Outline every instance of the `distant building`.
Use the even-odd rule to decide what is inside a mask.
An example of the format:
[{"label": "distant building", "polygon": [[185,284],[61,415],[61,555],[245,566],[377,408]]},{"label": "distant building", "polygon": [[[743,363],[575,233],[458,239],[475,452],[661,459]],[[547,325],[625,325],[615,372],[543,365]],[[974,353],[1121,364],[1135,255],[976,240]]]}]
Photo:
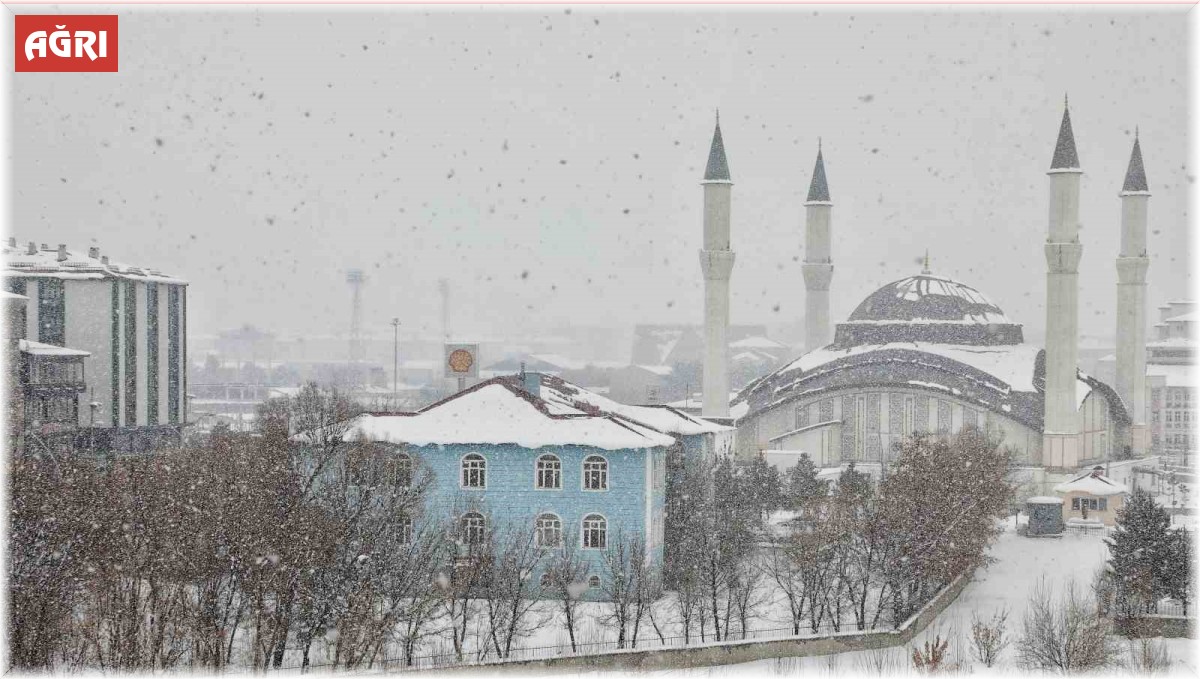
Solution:
[{"label": "distant building", "polygon": [[1197,317],[1194,301],[1175,301],[1159,307],[1160,320],[1154,327],[1156,336],[1146,345],[1146,384],[1149,394],[1148,403],[1152,453],[1174,456],[1189,456],[1195,454],[1197,447],[1196,426],[1197,388],[1200,383],[1195,372],[1195,324]]},{"label": "distant building", "polygon": [[[120,264],[100,255],[99,248],[91,247],[86,255],[68,251],[64,244],[55,248],[31,243],[21,248],[13,238],[3,247],[5,290],[29,298],[23,319],[32,365],[49,366],[58,362],[72,363],[85,356],[80,372],[85,388],[71,395],[76,424],[89,427],[88,442],[98,452],[143,452],[162,444],[179,441],[182,428],[187,422],[186,281],[154,269]],[[78,350],[74,359],[39,346]],[[56,401],[54,417],[65,417],[69,409],[65,403]],[[43,379],[47,374],[40,366],[30,379]]]},{"label": "distant building", "polygon": [[1124,506],[1125,499],[1129,492],[1125,486],[1107,477],[1103,472],[1103,466],[1098,466],[1054,487],[1054,492],[1062,498],[1064,515],[1068,520],[1073,519],[1093,520],[1110,526],[1115,524],[1116,513]]}]

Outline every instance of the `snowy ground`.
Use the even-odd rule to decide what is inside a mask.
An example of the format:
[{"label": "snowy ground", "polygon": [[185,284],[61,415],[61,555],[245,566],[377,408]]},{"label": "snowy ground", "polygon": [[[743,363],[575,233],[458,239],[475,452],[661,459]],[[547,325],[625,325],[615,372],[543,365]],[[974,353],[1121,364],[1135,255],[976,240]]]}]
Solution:
[{"label": "snowy ground", "polygon": [[[1071,534],[1059,539],[1032,539],[1017,535],[1010,520],[1007,527],[989,553],[995,560],[986,570],[979,571],[974,579],[936,621],[914,639],[912,645],[920,645],[938,635],[950,638],[949,661],[961,664],[964,671],[987,676],[1019,673],[1011,647],[1005,651],[997,667],[989,671],[971,657],[968,638],[972,614],[987,617],[1000,608],[1007,608],[1009,633],[1017,637],[1031,590],[1041,583],[1060,591],[1073,580],[1083,591],[1089,587],[1093,575],[1107,558],[1107,548],[1099,534]],[[653,672],[660,675],[721,676],[731,673],[752,675],[805,676],[916,675],[909,661],[910,647],[873,651],[852,652],[823,657],[773,659],[722,667]],[[1187,639],[1161,639],[1171,655],[1172,665],[1168,673],[1173,676],[1198,676],[1194,642]]]}]

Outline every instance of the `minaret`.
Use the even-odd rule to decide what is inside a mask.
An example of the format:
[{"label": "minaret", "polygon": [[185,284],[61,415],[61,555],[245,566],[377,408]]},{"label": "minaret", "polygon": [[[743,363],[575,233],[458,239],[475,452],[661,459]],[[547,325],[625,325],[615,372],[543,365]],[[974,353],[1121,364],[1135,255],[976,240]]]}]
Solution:
[{"label": "minaret", "polygon": [[1081,174],[1067,105],[1064,101],[1064,112],[1049,174],[1049,226],[1045,252],[1047,263],[1047,312],[1045,346],[1045,405],[1042,459],[1045,466],[1056,469],[1075,469],[1079,460],[1079,437],[1076,395],[1078,336],[1078,265],[1083,251],[1079,239],[1079,195]]},{"label": "minaret", "polygon": [[700,262],[705,284],[705,356],[703,368],[703,403],[702,414],[707,417],[729,417],[728,329],[729,321],[729,280],[735,257],[730,245],[731,181],[720,128],[718,113],[707,166],[702,184],[704,188],[703,248],[700,252]]},{"label": "minaret", "polygon": [[832,204],[827,183],[820,141],[818,142],[818,152],[806,201],[806,255],[802,268],[806,290],[806,353],[825,346],[831,341],[830,330],[829,290],[833,269],[831,254],[831,224]]},{"label": "minaret", "polygon": [[1132,421],[1130,442],[1131,452],[1136,457],[1146,453],[1146,327],[1145,323],[1146,275],[1149,264],[1146,241],[1147,217],[1150,194],[1145,174],[1138,135],[1135,130],[1135,140],[1120,196],[1122,204],[1120,253],[1116,261],[1118,279],[1117,292],[1117,337],[1116,389],[1128,409]]}]

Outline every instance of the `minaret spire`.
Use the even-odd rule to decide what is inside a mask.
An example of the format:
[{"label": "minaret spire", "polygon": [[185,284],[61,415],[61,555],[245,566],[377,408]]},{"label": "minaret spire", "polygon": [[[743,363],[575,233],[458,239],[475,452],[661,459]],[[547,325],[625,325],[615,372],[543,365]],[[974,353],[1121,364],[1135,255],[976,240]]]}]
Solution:
[{"label": "minaret spire", "polygon": [[832,339],[830,329],[830,286],[833,270],[831,251],[832,202],[830,197],[823,159],[822,140],[818,137],[818,152],[805,205],[806,214],[805,259],[802,268],[806,290],[806,339],[805,350],[811,351],[828,345]]},{"label": "minaret spire", "polygon": [[931,275],[930,262],[929,251],[930,250],[926,249],[923,261],[923,265],[921,273],[924,275]]},{"label": "minaret spire", "polygon": [[1145,174],[1137,129],[1135,127],[1135,140],[1120,196],[1121,202],[1121,219],[1120,250],[1116,261],[1117,277],[1116,377],[1114,386],[1128,409],[1131,421],[1129,442],[1130,452],[1135,458],[1145,455],[1147,448],[1146,405],[1146,276],[1149,265],[1146,236],[1150,194]]},{"label": "minaret spire", "polygon": [[719,123],[719,111],[716,111],[717,119],[704,180],[703,247],[699,254],[704,283],[705,299],[705,350],[703,368],[703,416],[708,417],[728,418],[729,414],[730,380],[728,357],[729,296],[729,281],[735,257],[731,247],[730,225],[731,217],[731,192],[732,186]]},{"label": "minaret spire", "polygon": [[1082,253],[1079,237],[1079,194],[1081,173],[1065,97],[1064,110],[1049,176],[1049,223],[1045,249],[1047,268],[1044,410],[1042,461],[1048,468],[1072,470],[1079,464],[1082,448],[1079,438],[1079,419],[1076,401],[1076,385],[1078,369],[1078,267]]},{"label": "minaret spire", "polygon": [[1137,132],[1135,127],[1135,140],[1132,151],[1123,185],[1122,192],[1133,192],[1148,191],[1148,184],[1145,174],[1140,143]]},{"label": "minaret spire", "polygon": [[1072,169],[1078,169],[1080,166],[1075,144],[1069,112],[1069,105],[1064,95],[1064,108],[1063,115],[1052,161],[1051,170]]},{"label": "minaret spire", "polygon": [[818,152],[814,167],[806,202],[822,201],[827,202],[831,202],[826,175],[820,138],[818,141]]},{"label": "minaret spire", "polygon": [[728,163],[726,158],[719,120],[719,108],[716,112],[716,122],[704,179],[706,181],[731,181]]}]

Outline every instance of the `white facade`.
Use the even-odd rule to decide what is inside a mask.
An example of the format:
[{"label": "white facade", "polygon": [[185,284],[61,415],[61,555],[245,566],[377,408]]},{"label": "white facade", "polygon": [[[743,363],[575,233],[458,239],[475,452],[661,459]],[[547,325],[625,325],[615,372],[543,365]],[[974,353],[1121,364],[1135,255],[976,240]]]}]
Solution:
[{"label": "white facade", "polygon": [[1043,447],[1046,465],[1054,468],[1074,469],[1081,459],[1078,424],[1074,414],[1075,378],[1078,367],[1078,267],[1083,251],[1078,238],[1079,226],[1079,195],[1081,171],[1078,165],[1068,111],[1064,110],[1055,156],[1049,173],[1049,226],[1045,252],[1047,265],[1046,335],[1045,339],[1046,363]]},{"label": "white facade", "polygon": [[[60,248],[17,247],[12,239],[4,249],[6,283],[9,290],[22,289],[30,299],[25,321],[28,338],[90,352],[85,364],[87,391],[79,396],[80,425],[122,429],[137,428],[177,430],[186,423],[186,282],[156,271],[108,262],[94,247],[86,257]],[[53,310],[54,322],[44,316],[44,309],[57,309],[46,301],[62,290],[61,311]],[[59,338],[57,324],[62,324]]]},{"label": "white facade", "polygon": [[708,166],[703,183],[704,201],[703,248],[700,253],[700,262],[705,291],[705,350],[703,368],[703,414],[707,417],[728,417],[730,387],[728,335],[729,327],[729,281],[735,258],[730,241],[731,201],[732,183],[730,179],[718,120],[713,139]]}]

